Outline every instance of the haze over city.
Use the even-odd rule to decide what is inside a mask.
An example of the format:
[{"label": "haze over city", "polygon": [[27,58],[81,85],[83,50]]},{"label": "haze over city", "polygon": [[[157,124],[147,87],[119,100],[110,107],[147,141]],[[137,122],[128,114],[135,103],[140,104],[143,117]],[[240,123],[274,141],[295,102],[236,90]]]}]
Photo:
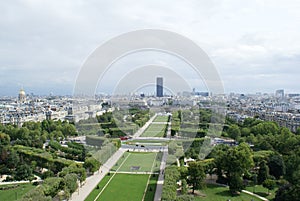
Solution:
[{"label": "haze over city", "polygon": [[[206,52],[216,67],[223,82],[226,93],[233,92],[245,93],[266,92],[274,93],[276,89],[284,89],[288,93],[298,92],[300,67],[300,43],[298,39],[300,32],[300,2],[295,0],[281,1],[193,1],[184,2],[180,1],[108,1],[41,1],[29,0],[27,1],[5,1],[1,3],[0,14],[0,77],[1,96],[16,96],[21,87],[25,88],[28,93],[47,95],[51,93],[59,95],[72,94],[76,77],[82,65],[87,58],[99,45],[116,36],[133,30],[154,28],[173,31],[193,40]],[[180,66],[183,72],[187,65],[173,56],[151,52],[140,52],[130,57],[121,59],[114,67],[130,69],[139,65],[152,64],[170,66]],[[110,93],[112,89],[113,79],[109,79],[99,86],[99,91]],[[192,88],[202,91],[206,90],[187,73],[188,81]],[[110,77],[118,76],[116,72],[111,72]]]}]

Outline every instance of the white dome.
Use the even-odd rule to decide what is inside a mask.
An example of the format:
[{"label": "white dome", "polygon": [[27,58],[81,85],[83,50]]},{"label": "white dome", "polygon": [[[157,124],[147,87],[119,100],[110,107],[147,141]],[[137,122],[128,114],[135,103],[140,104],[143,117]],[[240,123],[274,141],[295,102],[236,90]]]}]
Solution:
[{"label": "white dome", "polygon": [[19,95],[24,95],[25,97],[26,94],[24,90],[22,88],[19,92]]}]

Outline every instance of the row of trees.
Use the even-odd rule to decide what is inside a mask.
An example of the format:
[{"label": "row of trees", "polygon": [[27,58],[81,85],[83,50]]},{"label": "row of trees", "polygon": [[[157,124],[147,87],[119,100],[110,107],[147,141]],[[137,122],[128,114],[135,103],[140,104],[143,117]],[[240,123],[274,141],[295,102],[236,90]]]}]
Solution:
[{"label": "row of trees", "polygon": [[42,148],[44,143],[47,139],[52,140],[61,140],[69,136],[76,136],[77,132],[75,126],[65,121],[45,120],[41,122],[25,122],[20,129],[15,125],[8,125],[6,126],[0,125],[0,133],[8,134],[10,141],[14,144],[18,144],[31,147]]}]

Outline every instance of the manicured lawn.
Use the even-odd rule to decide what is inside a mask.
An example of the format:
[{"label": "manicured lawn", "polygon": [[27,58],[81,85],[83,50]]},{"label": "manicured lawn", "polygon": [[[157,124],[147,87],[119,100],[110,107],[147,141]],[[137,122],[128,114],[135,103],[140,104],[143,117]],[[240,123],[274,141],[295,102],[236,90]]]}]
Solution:
[{"label": "manicured lawn", "polygon": [[255,197],[242,193],[240,195],[236,196],[231,196],[231,195],[228,188],[215,185],[211,184],[207,184],[207,185],[206,189],[200,190],[201,194],[203,194],[203,196],[199,196],[195,197],[195,201],[203,201],[201,200],[208,201],[228,201],[226,200],[235,201],[252,201],[250,200],[257,201],[261,201],[261,200]]},{"label": "manicured lawn", "polygon": [[1,185],[0,187],[16,186],[18,187],[7,190],[0,190],[0,200],[3,201],[11,201],[19,199],[26,193],[32,189],[37,187],[29,183],[27,184],[23,184],[5,185]]},{"label": "manicured lawn", "polygon": [[98,186],[99,188],[96,187],[89,195],[85,200],[86,201],[94,201],[94,200],[101,191],[106,184],[112,176],[114,174],[110,174],[110,176],[106,175],[98,184]]},{"label": "manicured lawn", "polygon": [[155,122],[167,122],[168,118],[168,116],[158,116],[152,121]]},{"label": "manicured lawn", "polygon": [[[149,175],[145,175],[125,174],[116,174],[101,194],[97,200],[100,201],[104,200],[105,201],[115,201],[119,200],[126,201],[140,201],[142,200],[148,179]],[[87,200],[85,201],[90,201],[94,200],[97,195],[98,194],[92,192]],[[94,199],[90,196],[93,195],[96,194],[96,195]],[[100,190],[98,193],[99,194]]]},{"label": "manicured lawn", "polygon": [[141,136],[142,137],[163,137],[163,136],[165,132],[165,126],[166,128],[167,124],[150,124],[149,126]]},{"label": "manicured lawn", "polygon": [[253,186],[247,186],[246,189],[247,190],[251,192],[255,191],[254,192],[254,193],[260,196],[264,197],[268,199],[272,199],[275,198],[275,195],[278,188],[276,188],[272,190],[269,191],[272,194],[268,195],[268,190],[268,189],[263,187],[262,185],[256,185],[254,189]]},{"label": "manicured lawn", "polygon": [[[93,201],[101,191],[107,183],[112,176],[113,178],[103,191],[97,200],[114,201],[114,200],[135,201],[141,201],[149,178],[149,184],[148,184],[145,196],[145,201],[153,201],[155,193],[158,175],[140,174],[131,174],[117,173],[113,177],[114,173],[110,173],[110,176],[105,176],[102,180],[98,185],[98,189],[96,188],[91,192],[86,201]],[[112,170],[117,170],[122,163],[123,164],[118,171],[130,171],[131,166],[140,166],[140,170],[136,172],[146,171],[150,172],[152,167],[158,171],[159,169],[162,153],[143,153],[129,152],[125,152],[124,154],[113,168]]]},{"label": "manicured lawn", "polygon": [[148,184],[146,194],[144,200],[145,201],[153,201],[154,199],[156,188],[157,181],[158,177],[158,175],[151,175],[149,179],[150,179]]},{"label": "manicured lawn", "polygon": [[130,152],[125,152],[122,156],[117,162],[115,165],[114,163],[114,165],[111,169],[112,171],[116,171],[120,166],[124,160],[127,160],[127,156],[131,154]]},{"label": "manicured lawn", "polygon": [[[125,152],[125,157],[121,157],[121,158],[117,163],[112,169],[113,171],[117,170],[118,168],[120,169],[117,171],[134,172],[150,172],[153,164],[156,160],[157,153],[151,153],[153,152],[145,153],[146,152],[141,153],[131,152],[132,153]],[[139,168],[138,170],[134,170],[130,169],[134,166],[139,166]],[[122,163],[125,159],[126,160],[123,164]],[[119,168],[119,167],[121,164],[123,165]],[[154,164],[154,168],[156,165],[157,164]]]}]

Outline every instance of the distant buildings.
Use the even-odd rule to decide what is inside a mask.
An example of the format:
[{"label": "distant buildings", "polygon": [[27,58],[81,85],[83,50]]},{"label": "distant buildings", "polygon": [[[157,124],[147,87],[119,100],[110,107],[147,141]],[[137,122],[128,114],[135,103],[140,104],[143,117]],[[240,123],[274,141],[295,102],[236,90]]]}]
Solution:
[{"label": "distant buildings", "polygon": [[157,77],[156,80],[156,97],[163,97],[163,78],[161,77]]},{"label": "distant buildings", "polygon": [[26,94],[24,90],[22,89],[21,88],[19,92],[18,99],[19,103],[25,103],[26,99]]},{"label": "distant buildings", "polygon": [[255,117],[264,120],[277,122],[281,126],[288,128],[295,133],[300,126],[300,97],[296,94],[289,94],[285,95],[283,90],[278,90],[275,92],[275,96],[270,94],[265,94],[247,95],[241,96],[238,94],[232,94],[228,97],[227,102],[229,107],[227,113],[229,117],[241,123],[245,118],[250,117]]},{"label": "distant buildings", "polygon": [[277,98],[282,99],[284,98],[284,90],[282,89],[278,90],[276,90],[275,95]]}]

